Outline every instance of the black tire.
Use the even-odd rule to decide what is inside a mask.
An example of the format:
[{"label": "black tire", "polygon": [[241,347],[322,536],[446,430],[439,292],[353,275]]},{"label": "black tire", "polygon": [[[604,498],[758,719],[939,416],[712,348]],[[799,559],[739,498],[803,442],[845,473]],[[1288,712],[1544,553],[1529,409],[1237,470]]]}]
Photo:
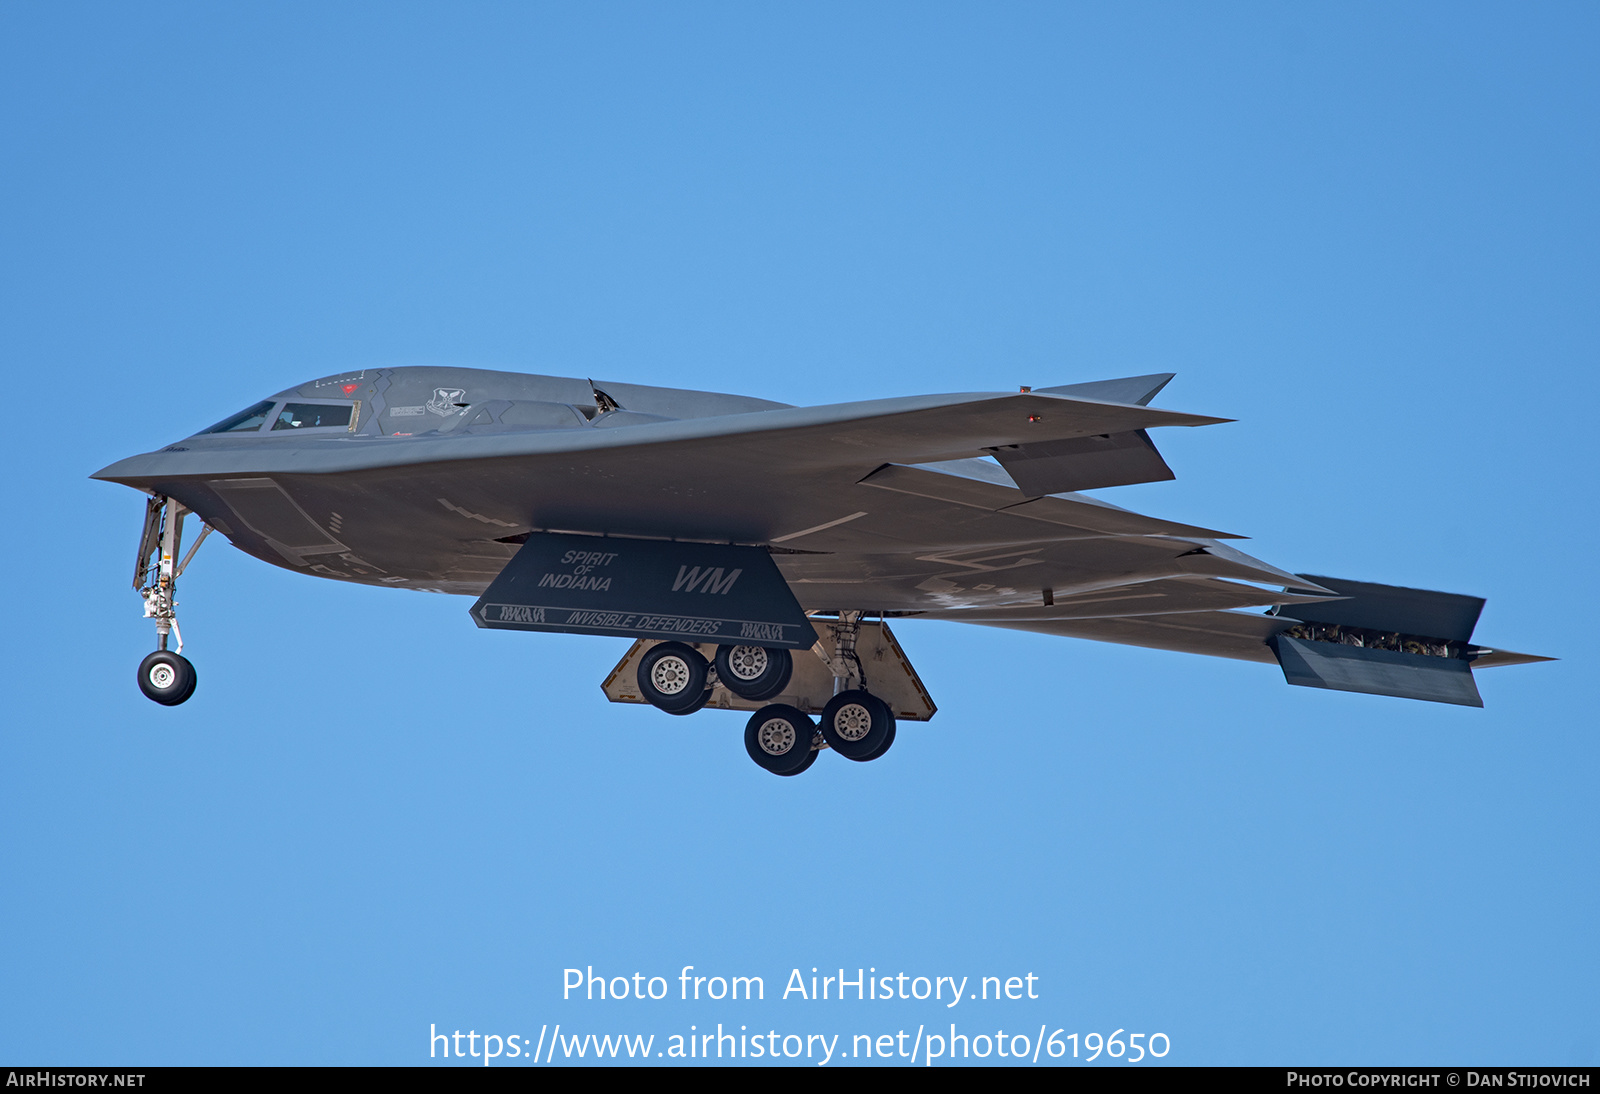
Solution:
[{"label": "black tire", "polygon": [[795,775],[806,769],[815,759],[812,743],[816,727],[810,718],[792,706],[780,704],[771,704],[756,711],[747,722],[744,744],[751,759],[764,769],[778,775]]},{"label": "black tire", "polygon": [[695,713],[704,708],[709,702],[713,696],[713,691],[712,687],[706,687],[697,699],[688,705],[671,709],[663,712],[679,716],[683,716]]},{"label": "black tire", "polygon": [[642,697],[653,706],[669,714],[688,714],[699,710],[709,699],[708,677],[709,663],[696,649],[684,643],[664,641],[648,650],[640,660],[636,678]]},{"label": "black tire", "polygon": [[834,696],[822,710],[820,729],[825,740],[832,749],[848,759],[864,762],[875,758],[887,749],[894,722],[892,712],[883,701],[862,690],[849,690]]},{"label": "black tire", "polygon": [[891,710],[889,729],[882,745],[871,756],[865,757],[868,761],[877,759],[886,753],[893,746],[896,736],[896,723]]},{"label": "black tire", "polygon": [[715,658],[715,665],[719,682],[737,697],[751,701],[764,701],[780,695],[789,683],[793,668],[792,656],[787,649],[732,645],[718,646]]},{"label": "black tire", "polygon": [[810,751],[807,757],[797,769],[778,773],[785,777],[791,777],[804,773],[815,762],[819,754],[819,750],[815,750]]},{"label": "black tire", "polygon": [[174,706],[181,704],[191,697],[197,684],[197,674],[192,664],[183,656],[167,651],[156,651],[145,657],[139,666],[137,680],[141,691],[148,698],[163,705]]}]

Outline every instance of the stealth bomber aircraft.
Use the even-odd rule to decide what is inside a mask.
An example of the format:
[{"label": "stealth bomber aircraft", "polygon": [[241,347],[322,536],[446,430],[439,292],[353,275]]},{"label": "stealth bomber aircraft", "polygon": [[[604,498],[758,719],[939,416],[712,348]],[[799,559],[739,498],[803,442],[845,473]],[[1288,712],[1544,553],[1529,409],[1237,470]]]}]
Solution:
[{"label": "stealth bomber aircraft", "polygon": [[[927,721],[936,706],[889,629],[904,618],[943,620],[1273,663],[1291,684],[1481,707],[1474,669],[1546,660],[1474,643],[1481,598],[1289,572],[1237,550],[1229,533],[1138,514],[1083,491],[1174,478],[1148,431],[1226,420],[1149,407],[1170,374],[1008,392],[925,395],[801,408],[735,395],[462,368],[399,367],[352,371],[283,390],[174,445],[119,461],[94,475],[149,494],[134,576],[159,647],[138,666],[138,687],[158,704],[179,705],[196,689],[176,614],[175,583],[212,530],[265,562],[328,579],[476,597],[469,614],[480,628],[625,636],[637,640],[602,685],[611,701],[649,704],[676,716],[711,707],[751,711],[744,742],[753,761],[780,776],[803,772],[823,749],[866,762],[894,744],[897,721]],[[204,522],[184,555],[184,517]]]}]

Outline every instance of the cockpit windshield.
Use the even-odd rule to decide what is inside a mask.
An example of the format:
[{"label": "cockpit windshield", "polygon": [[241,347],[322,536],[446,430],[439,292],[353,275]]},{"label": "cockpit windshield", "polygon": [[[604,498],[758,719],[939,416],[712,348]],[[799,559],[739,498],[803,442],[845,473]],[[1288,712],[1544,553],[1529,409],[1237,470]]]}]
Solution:
[{"label": "cockpit windshield", "polygon": [[351,429],[355,421],[357,402],[292,402],[280,403],[276,400],[265,400],[202,431],[202,434],[251,433],[265,431]]},{"label": "cockpit windshield", "polygon": [[275,403],[274,399],[259,403],[201,431],[201,435],[232,432],[256,431],[265,423]]},{"label": "cockpit windshield", "polygon": [[327,404],[287,403],[279,412],[271,428],[275,431],[279,430],[309,428],[350,427],[353,406],[349,404]]}]

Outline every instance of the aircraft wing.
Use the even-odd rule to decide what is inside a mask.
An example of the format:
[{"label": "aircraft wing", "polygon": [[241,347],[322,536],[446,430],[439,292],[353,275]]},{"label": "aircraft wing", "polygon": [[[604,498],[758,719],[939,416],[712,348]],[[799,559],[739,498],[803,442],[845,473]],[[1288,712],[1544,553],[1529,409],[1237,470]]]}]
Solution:
[{"label": "aircraft wing", "polygon": [[1242,612],[1218,610],[1176,614],[1078,619],[1003,619],[992,616],[968,621],[1009,629],[1113,643],[1271,663],[1276,660],[1267,640],[1294,626],[1295,620]]},{"label": "aircraft wing", "polygon": [[[1091,579],[1102,570],[1179,572],[1207,560],[1171,561],[1229,533],[1137,514],[1083,495],[1024,491],[999,464],[972,457],[1001,452],[1055,486],[1081,462],[1094,481],[1155,471],[1144,444],[1093,445],[1162,424],[1197,425],[1220,419],[1053,393],[928,396],[669,421],[628,422],[621,414],[599,416],[594,427],[492,434],[297,438],[204,447],[204,437],[114,464],[96,476],[190,499],[201,514],[213,511],[238,534],[246,524],[276,541],[271,550],[298,567],[311,555],[354,554],[371,566],[340,566],[324,559],[320,573],[359,579],[372,572],[452,592],[480,592],[510,558],[501,539],[538,531],[771,545],[809,607],[869,600],[892,609],[936,608],[1029,595],[1002,581],[957,598],[943,573],[1052,565],[1066,584]],[[358,527],[389,531],[358,547],[351,542]],[[319,510],[339,514],[343,531],[317,522]],[[1090,451],[1064,454],[1058,446],[1088,440]],[[1252,563],[1251,574],[1287,575]],[[1012,563],[996,562],[994,552],[1013,553]],[[240,507],[260,511],[253,525]]]}]

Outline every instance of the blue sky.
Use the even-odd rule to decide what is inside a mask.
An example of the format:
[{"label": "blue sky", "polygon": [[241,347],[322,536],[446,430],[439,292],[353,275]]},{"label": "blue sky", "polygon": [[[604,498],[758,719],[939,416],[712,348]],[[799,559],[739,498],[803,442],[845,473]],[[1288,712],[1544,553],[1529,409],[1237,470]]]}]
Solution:
[{"label": "blue sky", "polygon": [[[8,5],[0,13],[0,347],[12,408],[4,438],[11,691],[0,755],[0,1058],[16,1063],[427,1063],[429,1026],[536,1038],[541,1028],[668,1035],[721,1024],[850,1037],[957,1023],[961,1031],[1165,1032],[1177,1063],[1600,1063],[1594,630],[1597,85],[1592,5],[1434,4]],[[132,673],[153,639],[128,583],[141,500],[86,475],[114,459],[163,445],[287,385],[349,367],[456,364],[731,391],[803,404],[1176,371],[1159,405],[1239,420],[1157,436],[1178,480],[1102,492],[1119,505],[1252,536],[1246,550],[1291,569],[1487,596],[1478,640],[1563,660],[1480,674],[1484,711],[1287,687],[1272,667],[933,623],[895,628],[941,709],[877,764],[822,761],[800,779],[772,779],[744,757],[736,715],[678,718],[604,703],[598,686],[627,641],[477,631],[462,600],[314,581],[209,542],[183,582],[181,620],[201,682],[181,709],[145,702]],[[811,1003],[776,998],[793,968],[1038,978],[1040,999],[1000,1003]],[[562,969],[591,965],[612,975],[763,975],[761,1003],[562,1001]]]}]

